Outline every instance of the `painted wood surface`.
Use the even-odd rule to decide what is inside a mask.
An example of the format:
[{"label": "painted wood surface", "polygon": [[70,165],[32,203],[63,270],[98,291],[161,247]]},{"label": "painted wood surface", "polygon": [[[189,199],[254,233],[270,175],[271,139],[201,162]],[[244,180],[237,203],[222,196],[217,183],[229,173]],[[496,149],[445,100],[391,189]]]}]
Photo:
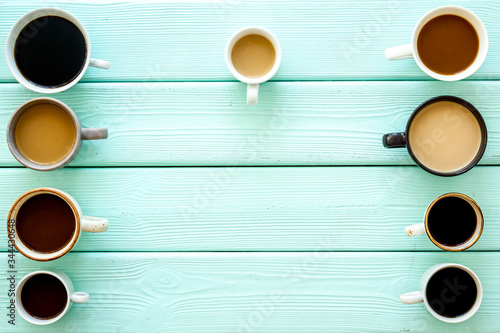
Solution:
[{"label": "painted wood surface", "polygon": [[[162,1],[81,0],[77,1],[18,1],[14,7],[11,1],[0,1],[0,49],[4,50],[5,36],[18,18],[32,9],[45,6],[55,6],[69,11],[81,20],[88,30],[92,44],[92,56],[112,61],[112,68],[108,71],[90,68],[84,77],[84,81],[203,81],[234,80],[225,66],[223,53],[226,42],[235,31],[245,26],[254,25],[263,26],[271,30],[280,41],[283,51],[283,61],[275,80],[346,80],[429,79],[418,67],[413,60],[390,62],[385,59],[384,50],[389,47],[410,43],[412,30],[419,18],[433,8],[448,4],[465,6],[476,13],[483,21],[490,37],[490,49],[485,63],[471,79],[499,79],[500,45],[496,36],[500,35],[500,14],[497,0],[467,1],[462,0],[378,1],[343,1],[297,0],[278,1],[256,0],[172,0]],[[15,82],[5,63],[0,61],[0,81]]]},{"label": "painted wood surface", "polygon": [[[408,238],[403,229],[408,225],[423,221],[426,208],[439,195],[450,192],[464,193],[476,200],[484,214],[485,228],[480,240],[470,250],[500,250],[498,235],[500,231],[500,196],[500,167],[478,167],[454,179],[433,176],[416,167],[366,167],[270,168],[78,168],[42,173],[24,169],[4,169],[0,204],[1,220],[6,221],[9,208],[18,196],[30,189],[47,186],[59,188],[71,194],[80,203],[84,214],[109,218],[110,230],[102,234],[84,234],[75,249],[79,251],[349,251],[440,251],[426,236]],[[5,250],[7,239],[4,226],[1,230],[1,249]]]},{"label": "painted wood surface", "polygon": [[[161,253],[142,254],[134,253],[77,253],[68,255],[58,263],[74,282],[75,290],[88,292],[91,296],[88,304],[75,304],[67,315],[58,322],[48,327],[32,326],[20,319],[8,332],[175,332],[237,333],[244,332],[480,332],[497,332],[500,325],[498,310],[500,303],[499,267],[495,263],[500,260],[499,253],[392,253],[327,253],[216,253],[171,254]],[[404,305],[399,302],[399,294],[417,290],[420,277],[433,263],[456,262],[470,267],[480,278],[484,291],[484,299],[481,307],[474,317],[464,323],[453,325],[441,322],[430,315],[422,304]],[[20,278],[30,271],[52,266],[48,264],[43,265],[19,258],[16,276]],[[0,290],[8,289],[7,279],[0,279]],[[6,299],[1,297],[0,308],[7,308]]]},{"label": "painted wood surface", "polygon": [[[235,82],[207,83],[134,83],[79,84],[67,91],[53,96],[64,102],[76,112],[84,127],[109,127],[109,139],[84,143],[72,166],[180,166],[275,165],[415,165],[405,149],[385,149],[381,142],[382,135],[389,132],[404,131],[407,120],[415,108],[426,100],[439,95],[453,95],[466,99],[476,106],[485,119],[489,136],[487,150],[480,164],[497,164],[500,160],[500,119],[499,115],[500,85],[497,81],[470,81],[462,82],[272,82],[261,85],[260,106],[249,108],[245,102],[246,86]],[[27,100],[42,96],[31,92],[18,84],[3,84],[0,94],[0,137],[5,137],[6,124],[14,111]],[[0,140],[0,166],[21,166],[10,153],[5,140]]]},{"label": "painted wood surface", "polygon": [[[102,234],[84,234],[73,252],[51,263],[37,263],[16,254],[16,281],[32,270],[54,267],[69,273],[77,289],[91,293],[91,303],[75,306],[57,324],[45,327],[30,325],[17,316],[15,328],[7,324],[8,282],[3,273],[0,282],[0,332],[456,332],[498,332],[500,296],[498,257],[500,167],[499,68],[500,54],[498,1],[437,1],[179,0],[82,0],[74,1],[4,1],[0,1],[0,51],[11,26],[23,14],[38,7],[53,6],[69,10],[86,25],[92,41],[92,56],[113,62],[109,71],[90,68],[79,85],[55,96],[75,110],[84,127],[109,127],[109,140],[86,142],[70,168],[44,173],[21,168],[9,152],[5,140],[0,140],[0,220],[6,221],[9,207],[20,194],[35,187],[50,186],[67,191],[77,199],[85,214],[109,218],[110,230]],[[460,177],[442,178],[428,174],[414,165],[405,150],[388,150],[381,147],[381,134],[403,130],[410,113],[426,99],[445,94],[459,96],[473,103],[485,117],[490,141],[481,165]],[[430,80],[412,60],[387,62],[384,57],[384,48],[409,43],[413,26],[426,11],[444,4],[463,5],[481,16],[490,36],[490,49],[483,67],[466,81],[450,83]],[[458,325],[447,325],[433,318],[421,304],[407,306],[399,303],[399,294],[416,290],[421,274],[433,263],[452,262],[468,265],[480,276],[485,293],[483,305],[473,319]],[[465,193],[477,201],[485,217],[485,231],[476,245],[464,253],[447,253],[439,250],[424,236],[411,239],[404,234],[405,225],[421,221],[428,203],[441,194],[454,191]],[[234,31],[249,24],[268,27],[280,40],[284,53],[282,65],[274,80],[261,86],[259,107],[245,106],[245,85],[235,81],[224,65],[223,46]],[[28,99],[40,97],[14,82],[2,56],[0,60],[0,137],[5,137],[5,129],[12,112]],[[0,245],[4,262],[0,269],[7,272],[7,237],[5,227],[0,228]]]}]

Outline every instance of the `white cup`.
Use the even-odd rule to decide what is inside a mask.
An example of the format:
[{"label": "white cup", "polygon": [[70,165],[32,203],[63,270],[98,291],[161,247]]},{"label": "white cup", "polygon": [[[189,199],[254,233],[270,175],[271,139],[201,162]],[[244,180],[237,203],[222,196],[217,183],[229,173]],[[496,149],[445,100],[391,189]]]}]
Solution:
[{"label": "white cup", "polygon": [[[405,231],[408,236],[417,236],[426,234],[435,245],[444,250],[451,251],[462,251],[467,249],[476,243],[480,237],[482,233],[484,225],[484,220],[483,215],[479,206],[472,198],[460,193],[447,193],[438,197],[430,203],[425,213],[424,222],[411,225],[406,227]],[[433,237],[431,232],[429,230],[429,216],[435,204],[440,200],[448,197],[458,198],[463,200],[469,204],[474,210],[476,221],[476,227],[468,240],[463,243],[454,245],[449,245],[441,243]]]},{"label": "white cup", "polygon": [[[276,73],[280,67],[282,56],[281,46],[277,38],[268,30],[261,27],[245,27],[234,33],[227,42],[225,50],[225,62],[227,67],[233,76],[240,81],[248,84],[247,91],[247,105],[258,105],[258,100],[259,84],[263,83],[271,79]],[[271,42],[274,48],[276,54],[275,63],[269,72],[262,77],[254,78],[250,78],[243,75],[237,71],[232,62],[231,56],[233,47],[238,40],[247,35],[250,35],[255,34],[263,36]]]},{"label": "white cup", "polygon": [[[478,310],[481,304],[483,296],[483,291],[481,283],[477,275],[470,269],[462,265],[451,263],[444,263],[442,264],[436,264],[427,269],[421,278],[418,291],[406,293],[400,296],[400,301],[405,304],[413,304],[423,302],[428,311],[435,317],[440,320],[447,323],[457,323],[462,322],[472,317]],[[452,284],[452,288],[443,291],[441,296],[443,300],[427,300],[426,290],[431,277],[439,271],[446,268],[456,268],[461,269],[469,274],[475,282],[477,291],[476,299],[472,307],[464,314],[458,317],[446,317],[439,314],[431,307],[430,302],[438,301],[439,302],[443,302],[443,306],[445,306],[447,301],[457,293],[461,289],[454,290],[453,283],[457,283],[457,281],[449,282]]]},{"label": "white cup", "polygon": [[[444,81],[455,81],[463,79],[476,72],[483,63],[486,57],[488,50],[488,35],[485,27],[481,20],[472,12],[465,8],[457,6],[441,6],[430,11],[419,20],[414,29],[412,35],[411,44],[403,45],[386,49],[385,54],[386,59],[391,60],[407,59],[413,57],[418,66],[428,75],[436,79]],[[425,66],[420,58],[417,48],[417,42],[419,34],[424,25],[432,19],[442,15],[456,15],[465,19],[473,26],[477,33],[479,40],[479,49],[475,60],[467,69],[459,73],[452,75],[445,75],[434,72]]]},{"label": "white cup", "polygon": [[[109,224],[107,219],[82,215],[81,209],[77,202],[74,198],[64,191],[52,188],[38,188],[29,191],[20,196],[15,202],[11,208],[9,213],[7,226],[9,238],[14,240],[14,245],[19,252],[28,258],[39,261],[47,261],[56,259],[66,254],[75,246],[81,235],[82,231],[94,233],[103,232],[108,229]],[[71,240],[61,249],[57,251],[48,253],[42,253],[34,251],[27,246],[19,239],[16,225],[17,215],[24,203],[29,199],[39,194],[50,194],[55,195],[63,199],[72,210],[75,218],[76,228]]]},{"label": "white cup", "polygon": [[[33,324],[40,325],[46,325],[54,323],[63,317],[71,307],[73,303],[87,303],[89,299],[89,294],[85,292],[75,292],[73,284],[70,278],[62,271],[55,269],[47,269],[30,273],[22,278],[19,282],[15,290],[15,304],[17,312],[27,321]],[[64,310],[56,317],[48,319],[43,319],[37,318],[28,313],[23,306],[21,299],[22,290],[26,282],[32,277],[39,274],[47,274],[55,277],[61,281],[66,290],[68,297]]]},{"label": "white cup", "polygon": [[[91,49],[90,38],[84,26],[75,16],[64,10],[56,8],[39,8],[27,13],[16,22],[11,29],[7,37],[5,49],[6,55],[6,62],[11,72],[17,81],[27,88],[39,93],[56,93],[68,89],[77,83],[83,76],[89,66],[105,69],[109,69],[111,64],[107,61],[91,58]],[[35,84],[26,79],[20,71],[16,63],[15,56],[15,46],[17,38],[25,26],[32,21],[43,16],[57,16],[66,19],[75,25],[80,31],[85,39],[86,47],[86,59],[81,71],[75,78],[62,86],[53,88],[49,87],[43,87]]]}]

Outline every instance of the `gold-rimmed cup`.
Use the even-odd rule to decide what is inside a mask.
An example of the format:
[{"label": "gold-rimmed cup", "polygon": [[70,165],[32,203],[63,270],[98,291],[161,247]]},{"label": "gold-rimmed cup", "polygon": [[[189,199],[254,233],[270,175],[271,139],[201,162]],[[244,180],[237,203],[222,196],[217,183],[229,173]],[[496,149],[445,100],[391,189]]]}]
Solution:
[{"label": "gold-rimmed cup", "polygon": [[479,206],[473,199],[463,194],[454,192],[441,195],[431,202],[426,211],[423,222],[406,227],[405,231],[408,236],[416,236],[426,234],[433,243],[440,248],[447,251],[462,251],[468,249],[477,242],[482,233],[484,225],[484,220],[483,215]]},{"label": "gold-rimmed cup", "polygon": [[[68,253],[77,243],[81,236],[82,231],[94,233],[103,232],[108,229],[109,224],[107,219],[83,215],[80,206],[72,196],[61,190],[47,187],[30,190],[21,195],[13,204],[9,212],[7,224],[7,230],[9,239],[20,253],[33,260],[46,261],[57,259]],[[57,245],[52,246],[58,237]]]}]

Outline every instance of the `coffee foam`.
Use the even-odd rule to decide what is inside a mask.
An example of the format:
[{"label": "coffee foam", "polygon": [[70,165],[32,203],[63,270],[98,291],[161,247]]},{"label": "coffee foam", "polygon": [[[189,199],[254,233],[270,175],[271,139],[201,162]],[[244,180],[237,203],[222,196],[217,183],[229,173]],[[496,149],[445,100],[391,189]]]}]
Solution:
[{"label": "coffee foam", "polygon": [[465,167],[476,157],[481,145],[481,129],[478,121],[474,115],[465,107],[457,103],[448,101],[440,101],[432,104],[424,108],[416,115],[411,124],[408,135],[408,141],[411,147],[412,152],[417,160],[428,168],[437,172],[448,173],[459,171]]}]

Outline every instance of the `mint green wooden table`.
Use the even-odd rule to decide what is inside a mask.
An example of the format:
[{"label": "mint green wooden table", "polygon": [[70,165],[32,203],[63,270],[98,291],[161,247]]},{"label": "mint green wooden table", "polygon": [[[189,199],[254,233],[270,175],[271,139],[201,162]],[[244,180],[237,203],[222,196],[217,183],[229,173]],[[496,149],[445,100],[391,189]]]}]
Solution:
[{"label": "mint green wooden table", "polygon": [[[109,140],[85,142],[78,157],[65,169],[43,173],[20,167],[10,153],[4,139],[0,141],[0,214],[5,222],[10,206],[21,193],[43,185],[59,188],[75,196],[86,214],[109,218],[111,228],[104,234],[84,235],[73,252],[56,261],[41,264],[16,255],[17,280],[32,270],[54,267],[67,272],[77,289],[91,293],[89,304],[75,304],[64,318],[50,327],[33,326],[17,315],[16,326],[7,324],[8,284],[5,278],[0,279],[0,332],[469,332],[498,332],[500,328],[500,103],[500,18],[499,1],[272,1],[240,0],[146,1],[84,0],[76,2],[40,1],[0,1],[0,51],[11,26],[23,14],[38,7],[55,6],[70,11],[86,25],[92,41],[93,56],[113,62],[111,71],[89,69],[81,82],[69,90],[52,96],[68,104],[78,115],[84,127],[109,127]],[[473,103],[485,118],[490,138],[481,164],[462,176],[447,178],[433,176],[416,167],[404,150],[384,150],[380,137],[387,132],[402,130],[411,111],[424,100],[442,94],[456,95]],[[487,59],[478,72],[463,82],[437,82],[424,75],[412,60],[393,62],[384,60],[384,48],[408,43],[414,24],[426,11],[443,4],[461,5],[474,11],[484,21],[491,41]],[[416,290],[420,276],[432,263],[455,262],[471,267],[483,282],[484,300],[479,312],[469,321],[456,325],[444,324],[430,315],[422,305],[400,305],[399,294]],[[425,209],[434,198],[449,191],[463,192],[476,200],[483,210],[486,228],[476,246],[463,253],[440,252],[425,236],[411,239],[404,234],[404,226],[422,221]],[[258,107],[245,105],[246,85],[235,81],[224,65],[223,49],[232,32],[246,25],[259,25],[270,29],[282,43],[283,63],[273,81],[263,84]],[[16,83],[0,57],[0,137],[4,138],[6,125],[11,113],[26,100],[39,96]],[[8,272],[6,227],[0,229],[1,271]]]}]

